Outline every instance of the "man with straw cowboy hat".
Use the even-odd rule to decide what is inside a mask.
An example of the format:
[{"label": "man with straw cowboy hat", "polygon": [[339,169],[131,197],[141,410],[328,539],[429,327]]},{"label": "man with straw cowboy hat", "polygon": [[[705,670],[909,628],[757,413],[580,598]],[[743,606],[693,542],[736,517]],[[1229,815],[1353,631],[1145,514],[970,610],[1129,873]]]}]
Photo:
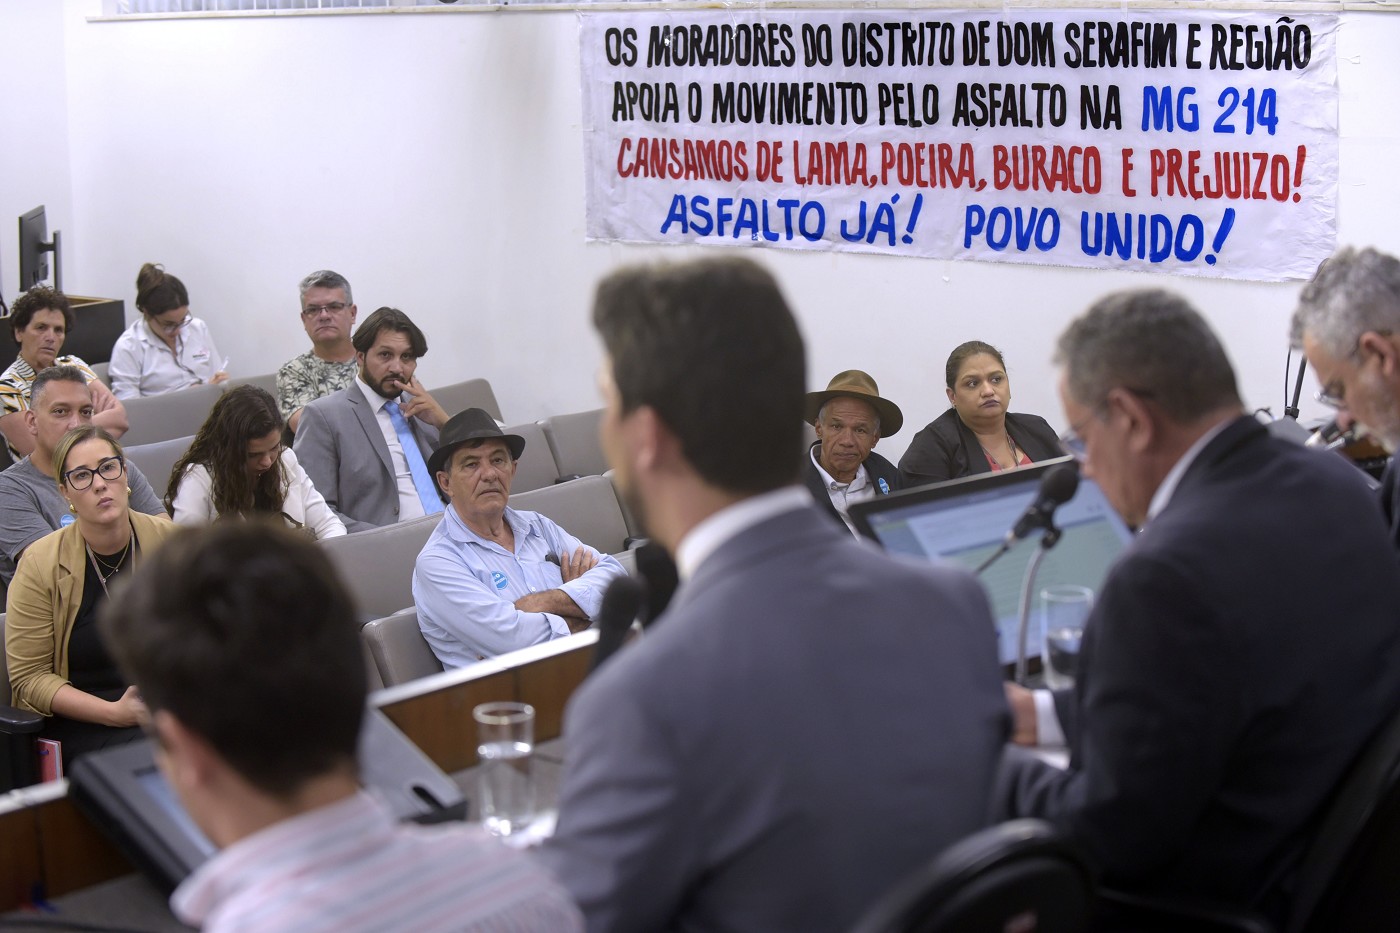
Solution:
[{"label": "man with straw cowboy hat", "polygon": [[833,518],[841,521],[856,535],[848,514],[849,505],[889,493],[901,487],[898,470],[890,461],[872,451],[881,437],[893,436],[902,427],[903,417],[898,405],[880,396],[876,381],[864,371],[848,370],[833,376],[825,391],[807,393],[805,419],[815,427],[818,439],[809,449],[803,473],[803,480],[815,499]]}]

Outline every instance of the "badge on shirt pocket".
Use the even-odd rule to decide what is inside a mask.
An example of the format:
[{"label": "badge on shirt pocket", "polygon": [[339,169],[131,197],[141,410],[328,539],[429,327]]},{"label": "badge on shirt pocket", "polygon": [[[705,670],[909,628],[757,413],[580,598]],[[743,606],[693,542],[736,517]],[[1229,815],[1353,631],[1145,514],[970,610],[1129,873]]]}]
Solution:
[{"label": "badge on shirt pocket", "polygon": [[498,590],[505,589],[509,584],[508,577],[503,573],[499,571],[493,571],[491,575],[492,582]]}]

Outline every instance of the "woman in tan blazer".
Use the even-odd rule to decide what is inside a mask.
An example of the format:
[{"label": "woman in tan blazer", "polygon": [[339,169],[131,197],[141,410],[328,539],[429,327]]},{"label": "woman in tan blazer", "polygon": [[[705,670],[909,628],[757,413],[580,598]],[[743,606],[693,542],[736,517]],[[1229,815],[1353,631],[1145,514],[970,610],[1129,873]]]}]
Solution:
[{"label": "woman in tan blazer", "polygon": [[61,741],[65,766],[78,754],[140,737],[139,721],[146,711],[134,687],[126,685],[99,637],[94,620],[115,580],[127,576],[178,527],[165,519],[129,510],[124,457],[118,444],[103,428],[84,424],[65,435],[54,454],[59,489],[68,502],[74,521],[35,542],[24,552],[8,593],[5,633],[7,663],[14,705],[49,717],[40,735]]}]

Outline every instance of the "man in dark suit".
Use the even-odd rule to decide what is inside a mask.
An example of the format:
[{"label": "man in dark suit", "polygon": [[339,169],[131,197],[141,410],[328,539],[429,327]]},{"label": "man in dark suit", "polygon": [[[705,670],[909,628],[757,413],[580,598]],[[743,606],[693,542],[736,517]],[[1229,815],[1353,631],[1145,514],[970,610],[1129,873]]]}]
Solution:
[{"label": "man in dark suit", "polygon": [[[1337,409],[1337,426],[1345,431],[1355,425],[1363,433],[1373,435],[1390,454],[1400,447],[1400,260],[1372,249],[1357,250],[1348,246],[1324,262],[1302,292],[1292,322],[1292,343],[1304,351],[1322,389],[1317,398]],[[1392,461],[1385,472],[1380,490],[1382,508],[1396,546],[1400,548],[1400,472]]]},{"label": "man in dark suit", "polygon": [[989,607],[980,586],[963,571],[901,561],[857,543],[820,513],[798,481],[805,376],[801,336],[775,281],[754,262],[732,258],[618,272],[600,285],[593,316],[606,348],[602,441],[620,488],[654,539],[675,556],[682,582],[669,608],[639,641],[608,661],[573,696],[566,713],[567,754],[556,834],[541,854],[582,907],[590,931],[801,930],[810,933],[844,930],[889,886],[947,845],[983,825],[1007,722]]},{"label": "man in dark suit", "polygon": [[297,457],[318,490],[351,533],[443,511],[443,505],[426,462],[438,444],[438,431],[449,416],[415,378],[417,360],[428,352],[424,333],[400,310],[383,306],[369,316],[351,338],[360,372],[350,386],[308,404],[302,412],[294,446]]},{"label": "man in dark suit", "polygon": [[1044,736],[1057,718],[1068,738],[1070,762],[1064,771],[1011,750],[1001,777],[1010,814],[1046,817],[1069,827],[1114,886],[1171,896],[1211,898],[1258,909],[1282,922],[1289,910],[1295,874],[1316,816],[1359,749],[1400,704],[1400,576],[1378,511],[1346,462],[1273,437],[1243,410],[1232,369],[1220,343],[1197,312],[1179,297],[1159,290],[1110,294],[1069,326],[1058,342],[1062,402],[1074,435],[1068,444],[1138,536],[1109,573],[1087,623],[1076,686],[1050,704],[1010,687],[1018,740]]},{"label": "man in dark suit", "polygon": [[873,449],[881,438],[894,435],[902,426],[903,416],[898,406],[880,396],[875,380],[862,370],[847,370],[833,377],[826,390],[807,394],[805,418],[816,430],[818,441],[811,446],[803,466],[803,481],[819,505],[854,534],[858,534],[849,518],[848,505],[890,493],[901,487],[898,469]]}]

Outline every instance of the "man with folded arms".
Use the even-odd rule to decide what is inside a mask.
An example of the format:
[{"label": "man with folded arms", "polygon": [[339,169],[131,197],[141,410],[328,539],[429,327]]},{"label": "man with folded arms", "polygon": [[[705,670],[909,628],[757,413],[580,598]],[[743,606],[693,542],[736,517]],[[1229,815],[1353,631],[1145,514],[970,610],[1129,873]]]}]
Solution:
[{"label": "man with folded arms", "polygon": [[[1400,578],[1379,510],[1349,464],[1273,437],[1244,411],[1232,368],[1219,341],[1199,314],[1175,294],[1153,290],[1109,294],[1071,324],[1059,340],[1060,394],[1072,435],[1065,441],[1137,536],[1110,571],[1087,621],[1075,687],[1052,697],[1009,687],[1020,742],[1047,741],[1062,729],[1070,751],[1068,769],[1055,768],[1014,748],[1008,753],[1002,787],[1009,815],[1046,817],[1068,828],[1113,887],[1175,899],[1207,899],[1260,910],[1283,927],[1289,911],[1296,873],[1315,821],[1351,761],[1400,704]],[[1301,567],[1311,581],[1346,580],[1343,587],[1297,583],[1287,573]]]},{"label": "man with folded arms", "polygon": [[510,488],[525,441],[520,435],[505,435],[484,410],[472,407],[449,419],[428,465],[451,504],[416,560],[413,582],[414,599],[423,635],[446,669],[574,633],[587,627],[599,609],[606,586],[626,572],[615,558],[591,549],[545,516],[508,507]]},{"label": "man with folded arms", "polygon": [[[1400,260],[1370,248],[1360,250],[1348,246],[1324,262],[1302,292],[1292,323],[1293,346],[1302,348],[1322,388],[1318,399],[1337,408],[1337,424],[1344,431],[1356,425],[1362,433],[1375,437],[1390,454],[1400,448]],[[1381,482],[1381,504],[1395,545],[1400,548],[1400,471],[1392,459]]]},{"label": "man with folded arms", "polygon": [[[13,577],[18,560],[25,549],[40,538],[76,520],[57,486],[53,461],[54,452],[63,435],[74,427],[95,422],[91,380],[87,372],[75,366],[62,365],[45,368],[32,380],[30,401],[22,416],[33,447],[29,455],[0,473],[0,579],[7,585]],[[125,479],[131,489],[130,506],[135,511],[164,516],[165,509],[137,465],[127,461]]]},{"label": "man with folded arms", "polygon": [[427,465],[427,457],[437,447],[438,429],[447,421],[447,414],[414,377],[417,362],[428,350],[423,332],[400,310],[383,306],[371,314],[352,336],[359,372],[352,384],[304,407],[294,446],[297,457],[316,488],[351,533],[441,512],[442,503]]},{"label": "man with folded arms", "polygon": [[566,712],[567,751],[556,834],[541,855],[578,901],[593,931],[845,931],[886,889],[951,843],[983,825],[1008,720],[988,602],[974,578],[960,570],[906,562],[861,545],[820,511],[800,483],[805,350],[795,321],[774,279],[749,259],[727,258],[617,272],[599,286],[593,318],[605,346],[602,441],[622,491],[654,540],[675,556],[682,582],[669,606],[642,637],[606,662],[575,692]]},{"label": "man with folded arms", "polygon": [[147,707],[162,774],[192,820],[220,850],[188,877],[170,899],[179,919],[210,933],[335,933],[578,930],[580,921],[566,894],[522,855],[504,847],[478,827],[457,823],[426,827],[399,823],[358,781],[357,746],[367,693],[364,661],[352,601],[323,551],[303,535],[257,521],[226,523],[183,533],[182,546],[163,548],[113,600],[101,623],[113,655],[138,688]]},{"label": "man with folded arms", "polygon": [[849,505],[888,494],[901,487],[898,468],[872,450],[881,438],[897,433],[902,425],[902,412],[894,403],[880,397],[875,380],[861,370],[849,370],[832,377],[826,391],[807,393],[805,418],[817,431],[818,441],[810,447],[803,472],[804,482],[817,502],[854,534],[858,534],[849,517]]}]

